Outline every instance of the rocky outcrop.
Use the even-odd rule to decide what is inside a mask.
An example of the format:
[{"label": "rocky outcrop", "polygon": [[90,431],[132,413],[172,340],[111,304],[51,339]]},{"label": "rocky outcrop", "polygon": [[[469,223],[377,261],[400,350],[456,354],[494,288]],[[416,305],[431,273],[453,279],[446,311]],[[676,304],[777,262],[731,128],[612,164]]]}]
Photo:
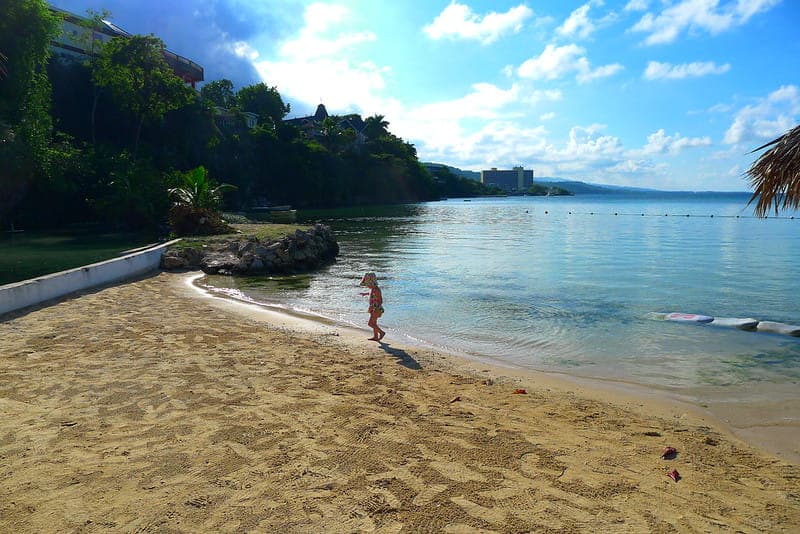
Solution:
[{"label": "rocky outcrop", "polygon": [[279,240],[263,242],[253,236],[238,236],[222,240],[206,242],[196,247],[187,247],[181,244],[166,251],[162,257],[161,268],[168,270],[177,270],[199,268],[208,274],[232,274],[251,275],[277,273],[289,273],[313,270],[333,261],[339,252],[339,247],[330,227],[318,224],[306,231],[299,230]]}]

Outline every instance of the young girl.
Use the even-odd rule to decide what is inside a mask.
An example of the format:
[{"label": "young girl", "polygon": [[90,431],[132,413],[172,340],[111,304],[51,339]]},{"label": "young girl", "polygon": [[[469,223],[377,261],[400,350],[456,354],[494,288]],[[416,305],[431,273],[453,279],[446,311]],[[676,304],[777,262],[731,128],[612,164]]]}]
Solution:
[{"label": "young girl", "polygon": [[378,318],[384,313],[382,295],[380,288],[378,287],[376,274],[371,271],[365,274],[360,283],[361,286],[365,286],[370,288],[370,292],[361,293],[362,297],[369,295],[369,306],[368,311],[370,315],[368,324],[373,330],[374,336],[369,340],[379,341],[387,334],[377,324]]}]

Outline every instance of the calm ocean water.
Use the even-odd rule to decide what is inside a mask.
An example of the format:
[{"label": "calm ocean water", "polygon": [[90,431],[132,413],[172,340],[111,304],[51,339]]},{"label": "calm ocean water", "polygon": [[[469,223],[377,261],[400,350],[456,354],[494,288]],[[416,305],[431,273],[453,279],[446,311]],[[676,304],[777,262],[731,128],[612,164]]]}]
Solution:
[{"label": "calm ocean water", "polygon": [[334,228],[341,247],[341,257],[328,269],[311,275],[264,278],[205,277],[203,284],[224,289],[242,298],[309,311],[346,323],[365,326],[367,301],[357,284],[365,271],[377,271],[384,295],[386,312],[381,322],[392,340],[413,341],[525,368],[629,382],[681,392],[720,387],[738,399],[772,390],[800,392],[800,338],[710,326],[680,324],[654,319],[654,312],[688,312],[723,317],[744,317],[800,324],[800,213],[790,213],[784,218],[754,219],[745,194],[649,194],[455,200],[404,206],[311,214]]}]

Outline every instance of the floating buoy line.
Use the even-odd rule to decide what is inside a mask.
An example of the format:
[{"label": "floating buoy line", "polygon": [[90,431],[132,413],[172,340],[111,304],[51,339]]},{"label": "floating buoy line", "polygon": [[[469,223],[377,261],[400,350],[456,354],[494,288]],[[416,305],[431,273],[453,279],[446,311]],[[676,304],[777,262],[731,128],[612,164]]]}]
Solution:
[{"label": "floating buoy line", "polygon": [[[665,217],[688,218],[717,218],[740,219],[768,219],[791,220],[800,220],[800,216],[766,216],[762,218],[752,215],[718,215],[712,214],[708,215],[698,214],[686,214],[666,213],[662,214],[646,213],[635,213],[615,212],[611,213],[601,212],[588,212],[568,211],[568,215],[577,215],[600,216],[604,215],[609,216],[651,217]],[[550,211],[544,211],[544,215],[548,215]]]}]

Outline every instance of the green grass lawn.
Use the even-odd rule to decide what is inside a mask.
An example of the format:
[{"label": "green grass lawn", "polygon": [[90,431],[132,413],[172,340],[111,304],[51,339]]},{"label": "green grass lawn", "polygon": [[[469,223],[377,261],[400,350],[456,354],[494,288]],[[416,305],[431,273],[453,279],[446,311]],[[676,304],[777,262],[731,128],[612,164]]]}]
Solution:
[{"label": "green grass lawn", "polygon": [[[279,239],[291,234],[294,234],[296,230],[308,230],[311,224],[287,224],[265,223],[235,223],[230,225],[243,234],[255,236],[261,241],[266,241]],[[199,244],[228,240],[233,234],[221,234],[223,235],[189,237],[185,237],[175,246],[179,248],[188,248],[195,247]]]},{"label": "green grass lawn", "polygon": [[[85,265],[118,257],[121,252],[156,242],[156,238],[152,236],[123,233],[102,233],[95,229],[78,228],[60,231],[40,232],[0,233],[0,285],[16,282]],[[298,229],[308,229],[310,225],[259,223],[261,224],[232,224],[236,229],[244,234],[254,235],[263,241],[280,238],[293,233]],[[192,246],[198,243],[228,239],[230,235],[194,237],[185,238],[176,246]]]},{"label": "green grass lawn", "polygon": [[0,233],[0,285],[16,282],[117,257],[120,252],[156,242],[153,236],[124,233],[103,233],[96,229],[79,228],[60,231],[8,233]]}]

